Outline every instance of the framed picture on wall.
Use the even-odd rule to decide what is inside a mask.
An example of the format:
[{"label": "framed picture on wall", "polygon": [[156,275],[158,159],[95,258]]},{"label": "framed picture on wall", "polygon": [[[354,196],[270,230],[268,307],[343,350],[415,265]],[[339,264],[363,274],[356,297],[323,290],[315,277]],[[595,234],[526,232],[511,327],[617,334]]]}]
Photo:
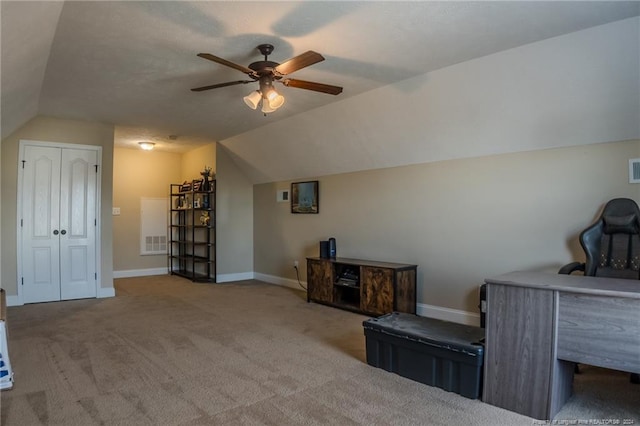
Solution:
[{"label": "framed picture on wall", "polygon": [[308,181],[306,182],[296,182],[291,184],[291,213],[304,214],[315,214],[319,213],[319,204],[318,181]]}]

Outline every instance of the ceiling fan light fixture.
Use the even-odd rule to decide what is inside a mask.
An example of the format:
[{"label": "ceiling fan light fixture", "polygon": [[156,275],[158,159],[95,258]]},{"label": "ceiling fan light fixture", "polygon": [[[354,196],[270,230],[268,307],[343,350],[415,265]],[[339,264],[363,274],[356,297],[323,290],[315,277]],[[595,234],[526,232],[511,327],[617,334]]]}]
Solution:
[{"label": "ceiling fan light fixture", "polygon": [[285,98],[274,90],[274,88],[267,93],[266,97],[266,101],[268,101],[270,107],[274,109],[275,110],[281,107],[284,103],[285,102]]},{"label": "ceiling fan light fixture", "polygon": [[268,99],[266,98],[264,98],[262,103],[262,107],[261,112],[266,113],[264,114],[270,113],[276,111],[276,109],[271,106]]},{"label": "ceiling fan light fixture", "polygon": [[253,91],[248,95],[243,98],[243,99],[246,105],[255,110],[257,107],[259,103],[262,98],[262,96],[260,92],[256,90],[257,91]]},{"label": "ceiling fan light fixture", "polygon": [[140,148],[144,150],[149,151],[153,149],[155,145],[155,143],[151,142],[140,142],[138,143],[140,147]]}]

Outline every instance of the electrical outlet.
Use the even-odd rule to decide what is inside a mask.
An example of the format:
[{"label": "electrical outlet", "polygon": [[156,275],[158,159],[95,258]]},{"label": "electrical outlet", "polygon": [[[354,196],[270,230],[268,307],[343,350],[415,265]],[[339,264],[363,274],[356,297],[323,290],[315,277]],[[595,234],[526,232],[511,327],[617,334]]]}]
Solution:
[{"label": "electrical outlet", "polygon": [[298,260],[294,260],[293,263],[294,268],[298,268]]}]

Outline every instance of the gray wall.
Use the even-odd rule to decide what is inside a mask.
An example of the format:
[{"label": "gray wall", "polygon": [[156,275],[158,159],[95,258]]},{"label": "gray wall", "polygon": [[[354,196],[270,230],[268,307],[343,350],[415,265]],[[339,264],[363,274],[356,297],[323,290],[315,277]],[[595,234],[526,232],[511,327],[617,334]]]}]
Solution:
[{"label": "gray wall", "polygon": [[253,273],[253,218],[254,214],[253,197],[253,187],[250,181],[242,173],[223,147],[217,144],[216,161],[217,185],[216,204],[216,231],[217,275],[221,281],[227,281],[251,278]]},{"label": "gray wall", "polygon": [[320,195],[320,213],[316,215],[290,214],[288,203],[276,203],[276,190],[289,188],[290,181],[257,185],[254,189],[254,217],[255,271],[260,274],[294,280],[293,260],[299,260],[302,280],[306,280],[305,256],[318,256],[318,241],[332,236],[337,239],[338,255],[344,257],[418,264],[418,300],[422,313],[437,315],[444,309],[477,313],[477,287],[487,277],[515,270],[541,270],[555,273],[561,265],[576,259],[584,259],[577,238],[580,231],[590,224],[606,201],[615,197],[628,197],[640,202],[640,185],[628,184],[628,159],[640,157],[640,140],[629,141],[446,161],[319,177]]}]

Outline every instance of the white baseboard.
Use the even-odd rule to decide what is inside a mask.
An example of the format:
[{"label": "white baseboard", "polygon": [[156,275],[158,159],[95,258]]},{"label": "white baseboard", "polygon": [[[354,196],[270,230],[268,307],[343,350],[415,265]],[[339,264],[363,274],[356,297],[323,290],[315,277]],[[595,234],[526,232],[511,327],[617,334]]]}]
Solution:
[{"label": "white baseboard", "polygon": [[[167,268],[153,268],[151,269],[128,270],[120,271],[113,271],[113,278],[124,278],[148,276],[163,275],[169,274]],[[254,272],[245,272],[243,273],[221,274],[216,275],[216,282],[222,283],[227,282],[246,280],[254,278]]]},{"label": "white baseboard", "polygon": [[254,279],[254,272],[246,272],[242,273],[220,274],[216,275],[216,282],[219,283],[238,281]]},{"label": "white baseboard", "polygon": [[168,274],[168,270],[165,266],[164,268],[159,268],[143,269],[133,270],[113,271],[113,278],[123,278],[136,277],[147,276],[160,275],[164,275]]},{"label": "white baseboard", "polygon": [[[104,298],[115,297],[115,289],[112,287],[108,288],[104,288],[100,287],[97,294],[96,298]],[[7,295],[6,300],[7,306],[21,306],[23,305],[17,295]]]},{"label": "white baseboard", "polygon": [[419,303],[417,305],[417,315],[427,317],[468,325],[479,326],[480,324],[480,314],[443,307]]},{"label": "white baseboard", "polygon": [[[271,275],[258,273],[254,273],[254,277],[255,279],[282,286],[292,288],[299,290],[303,290],[302,289],[297,280],[290,279]],[[300,282],[306,288],[307,282]]]},{"label": "white baseboard", "polygon": [[111,287],[107,288],[100,287],[98,291],[97,298],[104,298],[115,297],[115,288]]}]

